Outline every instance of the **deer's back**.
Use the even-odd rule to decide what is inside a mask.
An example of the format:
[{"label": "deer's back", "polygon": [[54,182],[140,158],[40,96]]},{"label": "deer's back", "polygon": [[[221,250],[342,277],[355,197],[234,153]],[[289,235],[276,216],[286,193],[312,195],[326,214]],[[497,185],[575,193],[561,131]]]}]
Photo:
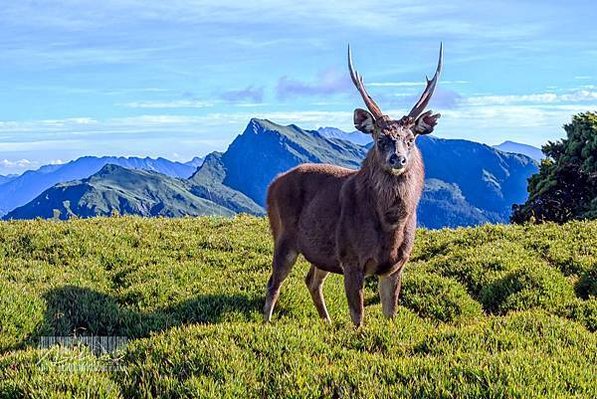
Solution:
[{"label": "deer's back", "polygon": [[332,271],[340,271],[336,259],[335,238],[337,225],[340,215],[340,192],[343,185],[357,171],[332,165],[322,164],[303,164],[281,175],[274,180],[268,189],[267,202],[269,220],[275,240],[283,238],[288,241],[311,262]]}]

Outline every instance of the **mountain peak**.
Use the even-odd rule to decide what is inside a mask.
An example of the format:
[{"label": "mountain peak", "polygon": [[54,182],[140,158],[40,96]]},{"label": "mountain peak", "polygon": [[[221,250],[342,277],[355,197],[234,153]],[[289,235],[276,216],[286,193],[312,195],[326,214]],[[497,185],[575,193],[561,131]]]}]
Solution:
[{"label": "mountain peak", "polygon": [[258,134],[267,131],[280,132],[286,129],[290,128],[294,129],[298,128],[294,125],[284,126],[273,122],[268,119],[252,118],[249,122],[245,130],[245,133],[249,132],[254,134]]},{"label": "mountain peak", "polygon": [[122,172],[133,172],[133,170],[132,169],[128,169],[118,165],[110,163],[109,163],[105,165],[97,172],[91,176],[105,176],[111,174]]},{"label": "mountain peak", "polygon": [[259,118],[251,118],[247,127],[253,127],[258,129],[263,128],[267,126],[272,124],[271,120]]},{"label": "mountain peak", "polygon": [[358,168],[366,153],[366,149],[350,142],[328,139],[322,136],[316,131],[304,130],[293,124],[285,126],[263,119],[252,118],[245,131],[234,140],[222,156],[221,163],[226,167],[223,184],[243,193],[260,205],[264,205],[267,184],[277,175],[301,163],[330,163],[351,168]]},{"label": "mountain peak", "polygon": [[108,163],[101,168],[99,172],[109,172],[114,171],[120,169],[125,169],[115,164],[109,163]]}]

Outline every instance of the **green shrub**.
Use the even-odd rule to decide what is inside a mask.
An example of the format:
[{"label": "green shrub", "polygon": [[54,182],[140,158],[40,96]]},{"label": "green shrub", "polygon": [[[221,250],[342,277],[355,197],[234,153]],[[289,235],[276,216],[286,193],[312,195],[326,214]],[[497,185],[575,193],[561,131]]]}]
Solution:
[{"label": "green shrub", "polygon": [[118,335],[128,335],[123,326],[130,322],[127,314],[111,296],[88,288],[68,285],[46,292],[44,296],[47,306],[46,316],[47,324],[45,328],[54,335]]},{"label": "green shrub", "polygon": [[475,248],[496,241],[502,241],[513,242],[522,237],[523,233],[522,228],[518,226],[513,226],[495,225],[487,224],[473,229],[467,228],[432,230],[418,229],[414,249],[411,258],[414,261],[422,260],[427,261],[431,260],[439,255],[446,255],[460,248]]},{"label": "green shrub", "polygon": [[111,372],[115,372],[114,358],[98,358],[85,349],[73,348],[74,349],[55,348],[47,350],[41,350],[29,349],[8,354],[0,357],[0,398],[86,398],[93,397],[109,399],[116,398],[122,398],[119,385],[111,377]]},{"label": "green shrub", "polygon": [[438,356],[459,353],[477,353],[481,356],[486,352],[495,353],[533,348],[546,354],[555,354],[565,351],[574,351],[579,352],[579,356],[597,360],[597,354],[590,347],[590,343],[597,337],[563,318],[552,315],[540,309],[534,309],[529,311],[517,312],[512,312],[505,317],[491,316],[477,323],[462,327],[448,327],[441,331],[428,336],[415,349],[415,353]]},{"label": "green shrub", "polygon": [[526,234],[520,236],[519,241],[529,250],[533,251],[552,266],[561,271],[565,275],[578,275],[589,269],[597,267],[597,233],[597,224],[574,221],[566,224],[565,228],[555,223],[547,223],[534,226],[524,226]]},{"label": "green shrub", "polygon": [[556,270],[548,266],[525,266],[504,276],[483,288],[480,294],[480,300],[486,310],[496,313],[503,314],[513,310],[524,310],[538,307],[555,313],[575,299],[574,291],[572,286],[565,277]]},{"label": "green shrub", "polygon": [[124,358],[125,373],[115,375],[126,397],[177,397],[181,396],[202,397],[238,396],[251,398],[264,397],[353,397],[358,398],[391,397],[520,397],[570,396],[590,397],[594,392],[595,336],[562,319],[539,312],[514,314],[505,318],[494,318],[464,327],[425,328],[421,325],[406,331],[399,327],[415,320],[407,312],[401,311],[396,320],[368,325],[358,332],[346,328],[315,323],[289,323],[259,327],[254,325],[239,324],[177,328],[151,338],[137,341],[129,346]]},{"label": "green shrub", "polygon": [[473,246],[455,246],[445,255],[430,259],[425,266],[426,271],[455,279],[465,286],[469,292],[474,298],[478,298],[479,294],[483,287],[503,276],[508,272],[518,268],[522,264],[531,265],[537,263],[536,259],[518,243],[500,239]]},{"label": "green shrub", "polygon": [[476,319],[482,316],[481,306],[469,296],[464,287],[454,280],[431,274],[425,273],[410,273],[406,272],[403,278],[401,297],[401,304],[423,317],[444,322],[462,322]]},{"label": "green shrub", "polygon": [[576,291],[579,296],[585,299],[592,297],[597,297],[597,265],[591,269],[584,271],[581,275],[576,285]]},{"label": "green shrub", "polygon": [[43,322],[44,312],[44,308],[43,301],[36,295],[28,292],[24,287],[2,281],[0,281],[0,354],[10,348],[18,346],[24,341],[32,337]]},{"label": "green shrub", "polygon": [[569,304],[561,313],[562,315],[578,322],[585,326],[589,331],[596,332],[597,330],[597,298],[593,297],[587,300],[577,300]]}]

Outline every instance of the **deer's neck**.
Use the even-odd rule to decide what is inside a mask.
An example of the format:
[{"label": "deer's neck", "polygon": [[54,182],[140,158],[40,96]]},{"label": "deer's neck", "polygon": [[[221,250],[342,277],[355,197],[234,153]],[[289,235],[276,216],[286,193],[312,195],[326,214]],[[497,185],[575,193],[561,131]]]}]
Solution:
[{"label": "deer's neck", "polygon": [[372,205],[377,209],[378,213],[383,214],[394,211],[405,217],[415,210],[422,189],[423,181],[423,166],[419,151],[415,148],[412,153],[406,170],[401,175],[394,175],[385,170],[382,163],[378,158],[375,150],[371,149],[363,162],[361,170],[358,173],[358,177],[361,181],[361,185],[364,189],[363,194],[368,196]]}]

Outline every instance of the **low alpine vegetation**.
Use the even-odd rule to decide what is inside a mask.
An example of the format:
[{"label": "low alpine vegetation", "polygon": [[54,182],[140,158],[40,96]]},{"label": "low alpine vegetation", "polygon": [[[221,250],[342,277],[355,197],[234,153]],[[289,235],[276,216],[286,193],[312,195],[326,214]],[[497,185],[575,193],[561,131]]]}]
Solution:
[{"label": "low alpine vegetation", "polygon": [[[596,397],[597,331],[597,222],[509,226],[498,225],[454,230],[417,231],[416,247],[405,272],[399,310],[393,321],[383,318],[375,278],[366,280],[366,315],[363,328],[355,331],[350,323],[341,275],[329,277],[324,288],[332,325],[320,322],[303,280],[309,265],[300,259],[286,281],[271,324],[262,324],[263,292],[271,269],[272,243],[266,219],[238,215],[232,219],[213,217],[171,219],[99,218],[83,220],[2,222],[0,232],[0,398],[27,397],[93,397],[112,398],[187,397],[462,397]],[[96,355],[84,347],[39,348],[39,337],[56,335],[127,336],[129,342],[116,353]]]}]

